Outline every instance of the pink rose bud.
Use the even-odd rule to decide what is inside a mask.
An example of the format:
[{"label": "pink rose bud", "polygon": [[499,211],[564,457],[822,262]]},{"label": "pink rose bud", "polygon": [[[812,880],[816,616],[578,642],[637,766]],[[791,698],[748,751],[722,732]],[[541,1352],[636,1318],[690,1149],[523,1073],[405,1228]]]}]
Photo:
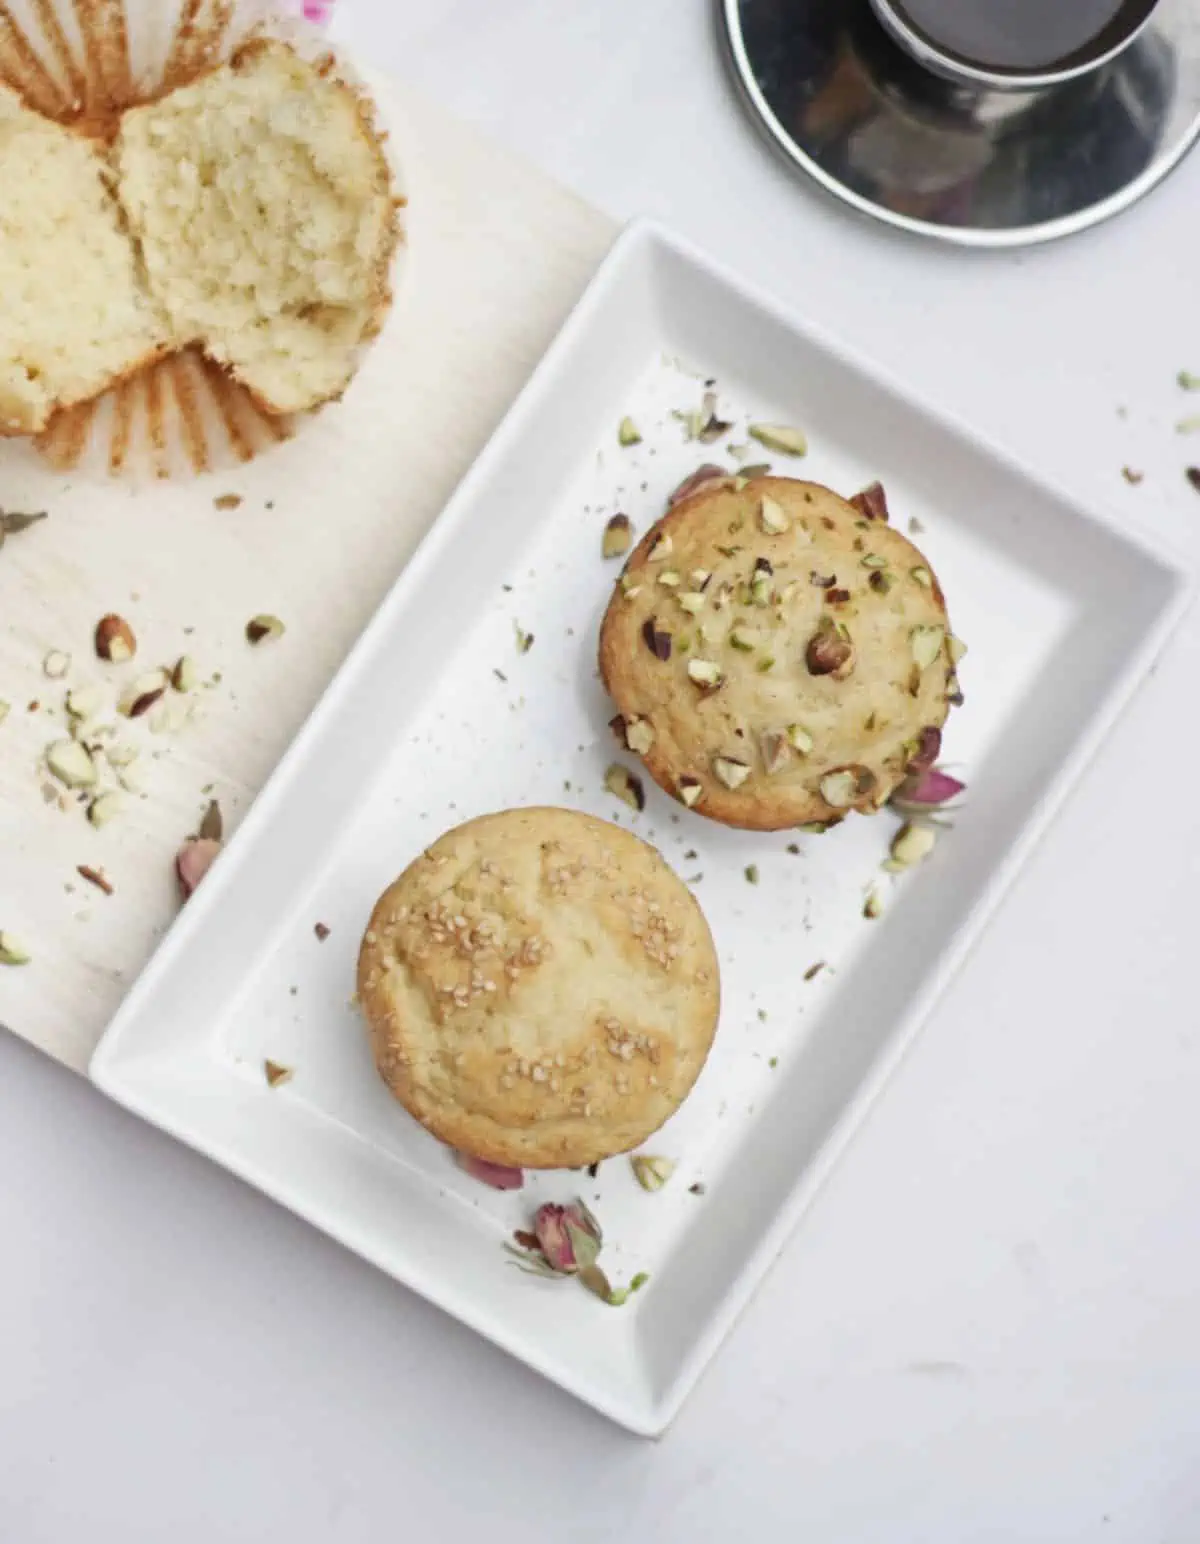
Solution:
[{"label": "pink rose bud", "polygon": [[185,902],[193,894],[221,850],[221,843],[215,839],[199,837],[189,839],[179,851],[176,858],[176,872]]},{"label": "pink rose bud", "polygon": [[489,1162],[458,1150],[456,1157],[460,1167],[473,1178],[490,1187],[503,1192],[522,1188],[524,1183],[523,1170]]},{"label": "pink rose bud", "polygon": [[539,1247],[549,1268],[557,1274],[573,1274],[582,1268],[593,1266],[600,1252],[602,1236],[599,1224],[582,1201],[578,1200],[566,1206],[549,1203],[539,1208],[534,1221],[534,1230]]},{"label": "pink rose bud", "polygon": [[905,779],[893,794],[891,803],[902,810],[908,807],[930,810],[940,808],[963,792],[966,786],[962,781],[934,767],[927,767],[919,770]]}]

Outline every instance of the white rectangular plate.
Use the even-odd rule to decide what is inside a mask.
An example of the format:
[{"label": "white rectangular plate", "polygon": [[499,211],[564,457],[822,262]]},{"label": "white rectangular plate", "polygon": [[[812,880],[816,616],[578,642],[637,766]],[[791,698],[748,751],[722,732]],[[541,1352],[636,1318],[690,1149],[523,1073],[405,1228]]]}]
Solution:
[{"label": "white rectangular plate", "polygon": [[[403,575],[225,853],[127,999],[92,1061],[92,1078],[113,1097],[242,1176],[605,1413],[641,1434],[663,1431],[888,1075],[1031,845],[1182,610],[1188,586],[1179,567],[1129,531],[1040,482],[966,428],[924,408],[865,362],[768,304],[664,232],[638,224],[625,233],[516,404]],[[961,671],[968,703],[952,717],[944,755],[967,770],[969,804],[921,871],[895,882],[878,869],[896,824],[887,814],[819,837],[739,833],[714,827],[652,789],[640,817],[603,792],[603,772],[617,754],[595,668],[596,632],[616,569],[600,560],[601,529],[618,508],[644,531],[674,485],[702,459],[723,462],[754,419],[804,425],[812,446],[806,461],[766,460],[849,493],[880,476],[901,529],[915,518],[970,653]],[[473,1182],[390,1098],[375,1073],[352,996],[358,938],[377,894],[440,831],[477,813],[522,803],[566,803],[633,825],[696,887],[722,954],[724,1011],[716,1048],[690,1102],[648,1148],[679,1163],[664,1191],[642,1193],[623,1158],[587,1175],[538,1175],[518,1194],[498,1195]],[[604,1263],[616,1283],[649,1271],[649,1286],[618,1310],[567,1282],[541,1282],[514,1269],[501,1246],[540,1202],[582,1192],[605,1225]],[[689,445],[672,410],[697,407],[708,376],[735,431],[717,446]],[[293,1081],[269,1091],[262,1069],[266,1057],[294,1068]],[[642,445],[618,449],[615,426],[627,414],[642,428]],[[878,882],[887,890],[883,919],[863,918],[864,895]],[[516,627],[535,635],[527,654],[516,649]]]}]

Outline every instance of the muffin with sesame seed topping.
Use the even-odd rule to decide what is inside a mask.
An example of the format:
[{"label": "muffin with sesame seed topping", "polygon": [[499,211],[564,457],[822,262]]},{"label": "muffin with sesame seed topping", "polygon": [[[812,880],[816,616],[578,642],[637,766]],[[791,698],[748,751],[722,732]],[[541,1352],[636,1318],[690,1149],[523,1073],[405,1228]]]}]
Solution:
[{"label": "muffin with sesame seed topping", "polygon": [[951,634],[941,584],[920,550],[887,523],[886,501],[878,484],[849,501],[815,483],[766,476],[710,479],[668,511],[632,553],[604,616],[599,650],[601,675],[620,712],[613,725],[659,785],[691,809],[730,826],[766,830],[839,821],[850,810],[878,810],[909,772],[936,760],[948,709],[960,699],[955,668],[963,648]]},{"label": "muffin with sesame seed topping", "polygon": [[481,817],[445,833],[388,888],[375,907],[359,955],[358,988],[378,1069],[392,1094],[433,1134],[458,1150],[493,1164],[537,1168],[580,1167],[634,1148],[666,1121],[688,1096],[708,1056],[719,1016],[719,967],[708,926],[693,895],[651,846],[619,827],[575,811],[529,807]]}]

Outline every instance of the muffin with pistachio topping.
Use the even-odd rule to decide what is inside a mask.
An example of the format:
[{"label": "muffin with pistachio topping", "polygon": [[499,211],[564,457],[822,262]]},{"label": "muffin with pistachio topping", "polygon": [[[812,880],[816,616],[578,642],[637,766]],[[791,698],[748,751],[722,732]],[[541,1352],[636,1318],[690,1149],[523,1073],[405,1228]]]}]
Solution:
[{"label": "muffin with pistachio topping", "polygon": [[711,480],[671,508],[633,551],[604,616],[600,642],[600,673],[620,712],[614,726],[660,786],[695,811],[729,826],[766,830],[835,822],[851,810],[875,812],[910,771],[936,759],[949,706],[959,698],[955,666],[960,647],[950,632],[945,601],[934,570],[916,547],[886,522],[886,501],[877,487],[850,501],[815,483],[772,477]]},{"label": "muffin with pistachio topping", "polygon": [[635,1147],[667,1120],[689,1094],[707,1058],[719,1017],[719,970],[711,935],[696,899],[653,848],[622,828],[571,810],[529,807],[481,817],[446,833],[410,865],[375,906],[359,955],[358,989],[379,1071],[393,1095],[432,1133],[461,1152],[494,1165],[541,1168],[584,1166]]}]

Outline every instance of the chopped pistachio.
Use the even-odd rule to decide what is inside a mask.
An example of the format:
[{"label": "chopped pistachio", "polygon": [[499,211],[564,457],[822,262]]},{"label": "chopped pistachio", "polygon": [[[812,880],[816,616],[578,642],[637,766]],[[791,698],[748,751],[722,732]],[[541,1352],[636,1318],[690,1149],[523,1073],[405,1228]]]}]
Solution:
[{"label": "chopped pistachio", "polygon": [[607,770],[604,779],[605,789],[637,812],[641,812],[645,806],[645,793],[640,779],[626,767],[619,763],[612,763]]},{"label": "chopped pistachio", "polygon": [[877,520],[887,524],[889,515],[885,489],[879,481],[875,481],[853,496],[848,501],[870,521]]},{"label": "chopped pistachio", "polygon": [[863,916],[870,920],[876,920],[882,915],[884,908],[883,895],[878,887],[872,887],[866,898],[863,908]]},{"label": "chopped pistachio", "polygon": [[108,747],[105,752],[105,756],[110,765],[117,769],[123,768],[138,760],[139,753],[135,747],[126,742],[117,742]]},{"label": "chopped pistachio", "polygon": [[628,516],[622,513],[617,513],[609,519],[605,527],[602,540],[602,555],[606,560],[622,556],[627,553],[632,543],[633,526]]},{"label": "chopped pistachio", "polygon": [[676,570],[666,569],[658,574],[657,579],[657,583],[662,586],[668,588],[675,589],[679,587],[681,583],[681,576]]},{"label": "chopped pistachio", "polygon": [[753,885],[758,885],[760,878],[759,870],[757,864],[748,864],[744,870],[744,876],[747,882]]},{"label": "chopped pistachio", "polygon": [[915,582],[924,588],[931,589],[933,584],[932,572],[925,565],[916,565],[910,569],[910,575]]},{"label": "chopped pistachio", "polygon": [[874,553],[867,553],[861,560],[861,566],[874,570],[881,570],[887,567],[888,560],[881,555]]},{"label": "chopped pistachio", "polygon": [[1136,470],[1127,465],[1122,467],[1122,475],[1125,481],[1131,485],[1135,486],[1140,484],[1144,479],[1144,473],[1139,470]]},{"label": "chopped pistachio", "polygon": [[827,772],[820,782],[820,796],[835,809],[849,809],[862,791],[859,775],[852,767],[841,767],[835,772]]},{"label": "chopped pistachio", "polygon": [[661,627],[656,618],[650,617],[643,625],[642,634],[647,647],[662,663],[670,660],[672,649],[672,636],[670,632]]},{"label": "chopped pistachio", "polygon": [[853,645],[842,629],[826,617],[821,623],[807,645],[806,654],[806,663],[809,673],[815,676],[831,675],[835,680],[845,679],[854,668],[855,654]]},{"label": "chopped pistachio", "polygon": [[756,662],[756,669],[758,673],[763,674],[769,673],[773,668],[776,662],[773,656],[764,656]]},{"label": "chopped pistachio", "polygon": [[784,509],[776,500],[764,495],[760,501],[759,512],[759,523],[765,533],[773,535],[785,534],[789,529],[791,523]]},{"label": "chopped pistachio", "polygon": [[892,863],[899,868],[913,867],[928,857],[936,844],[936,832],[930,825],[905,822],[891,843],[890,852]]},{"label": "chopped pistachio", "polygon": [[618,442],[620,446],[627,448],[641,443],[642,437],[634,421],[626,415],[621,421],[618,427]]},{"label": "chopped pistachio", "polygon": [[715,391],[707,391],[703,397],[701,409],[702,426],[695,437],[703,443],[710,444],[721,438],[732,428],[732,422],[723,420],[717,414],[718,399]]},{"label": "chopped pistachio", "polygon": [[868,581],[871,589],[877,593],[884,594],[889,593],[893,586],[893,579],[889,571],[880,569],[871,572]]},{"label": "chopped pistachio", "polygon": [[517,652],[522,655],[527,654],[532,647],[535,640],[532,633],[524,631],[518,623],[514,622],[514,633]]},{"label": "chopped pistachio", "polygon": [[684,592],[677,597],[679,604],[684,611],[691,615],[697,615],[703,608],[705,604],[704,596],[697,592]]},{"label": "chopped pistachio", "polygon": [[65,701],[66,711],[71,718],[81,721],[85,721],[95,717],[102,711],[108,699],[104,688],[97,685],[75,687],[67,693]]},{"label": "chopped pistachio", "polygon": [[194,660],[189,656],[185,655],[180,657],[171,672],[171,684],[175,690],[181,693],[187,693],[195,689],[198,679],[198,673]]},{"label": "chopped pistachio", "polygon": [[687,665],[687,674],[694,683],[710,691],[719,688],[724,679],[723,670],[714,662],[697,658],[689,661]]},{"label": "chopped pistachio", "polygon": [[814,745],[814,739],[810,732],[798,723],[787,726],[786,734],[789,743],[796,752],[803,756],[810,754]]},{"label": "chopped pistachio", "polygon": [[161,699],[169,681],[165,671],[157,670],[138,677],[122,694],[117,703],[118,712],[129,718],[141,717]]},{"label": "chopped pistachio", "polygon": [[678,784],[679,797],[686,807],[691,808],[698,802],[703,790],[699,779],[685,775],[680,777]]},{"label": "chopped pistachio", "polygon": [[269,614],[258,614],[246,624],[245,633],[247,639],[252,645],[257,645],[266,640],[280,638],[285,632],[285,624],[278,618]]},{"label": "chopped pistachio", "polygon": [[51,744],[46,753],[46,764],[53,775],[70,789],[92,787],[96,781],[96,768],[91,756],[85,747],[73,740],[65,740]]},{"label": "chopped pistachio", "polygon": [[672,1160],[661,1156],[643,1155],[631,1156],[630,1162],[633,1173],[639,1185],[648,1192],[657,1192],[668,1182],[675,1170],[677,1164]]},{"label": "chopped pistachio", "polygon": [[807,454],[808,446],[806,437],[802,431],[797,428],[784,425],[762,424],[751,424],[748,428],[749,435],[770,451],[791,456],[802,457]]},{"label": "chopped pistachio", "polygon": [[145,764],[140,758],[134,757],[126,763],[118,767],[117,772],[118,782],[125,791],[134,794],[140,794],[145,792],[148,781]]},{"label": "chopped pistachio", "polygon": [[750,775],[751,768],[745,763],[731,757],[715,756],[713,760],[713,771],[721,783],[732,792],[738,789]]},{"label": "chopped pistachio", "polygon": [[48,679],[61,679],[66,676],[70,669],[71,663],[71,656],[59,650],[51,650],[45,656],[43,662],[43,671]]},{"label": "chopped pistachio", "polygon": [[267,1058],[264,1062],[264,1073],[268,1086],[273,1089],[291,1080],[294,1075],[293,1069]]},{"label": "chopped pistachio", "polygon": [[1176,432],[1180,434],[1187,434],[1196,432],[1200,432],[1200,415],[1195,415],[1179,420],[1176,425]]},{"label": "chopped pistachio", "polygon": [[654,540],[646,556],[646,562],[657,562],[664,561],[671,553],[673,549],[672,537],[661,531]]},{"label": "chopped pistachio", "polygon": [[1200,390],[1200,375],[1194,373],[1187,370],[1181,370],[1177,376],[1177,382],[1181,389],[1188,391],[1195,391]]},{"label": "chopped pistachio", "polygon": [[772,469],[769,463],[755,463],[742,467],[739,474],[744,483],[760,478],[770,476]]},{"label": "chopped pistachio", "polygon": [[655,730],[650,721],[642,717],[636,717],[627,721],[625,728],[625,738],[628,748],[636,754],[644,755],[649,752],[655,742]]},{"label": "chopped pistachio", "polygon": [[88,809],[88,820],[97,829],[101,828],[121,812],[124,802],[120,794],[111,792],[101,795],[92,801]]},{"label": "chopped pistachio", "polygon": [[224,837],[223,816],[218,800],[211,800],[207,807],[198,827],[197,834],[198,839],[220,842]]},{"label": "chopped pistachio", "polygon": [[919,670],[924,671],[937,659],[941,652],[945,641],[946,631],[942,625],[919,625],[910,630],[910,646],[914,662]]},{"label": "chopped pistachio", "polygon": [[968,651],[967,645],[955,635],[951,634],[947,636],[947,651],[952,665],[956,666],[964,658]]},{"label": "chopped pistachio", "polygon": [[690,410],[672,410],[672,416],[683,425],[685,432],[685,438],[690,441],[699,439],[705,424],[705,417],[698,408]]},{"label": "chopped pistachio", "polygon": [[761,631],[743,626],[739,624],[734,626],[729,635],[729,643],[735,649],[741,652],[752,652],[762,641],[764,635]]},{"label": "chopped pistachio", "polygon": [[789,741],[783,733],[768,731],[759,736],[759,746],[765,770],[770,776],[780,770],[789,758]]},{"label": "chopped pistachio", "polygon": [[0,965],[11,966],[21,966],[30,962],[31,956],[27,950],[12,933],[0,930]]}]

